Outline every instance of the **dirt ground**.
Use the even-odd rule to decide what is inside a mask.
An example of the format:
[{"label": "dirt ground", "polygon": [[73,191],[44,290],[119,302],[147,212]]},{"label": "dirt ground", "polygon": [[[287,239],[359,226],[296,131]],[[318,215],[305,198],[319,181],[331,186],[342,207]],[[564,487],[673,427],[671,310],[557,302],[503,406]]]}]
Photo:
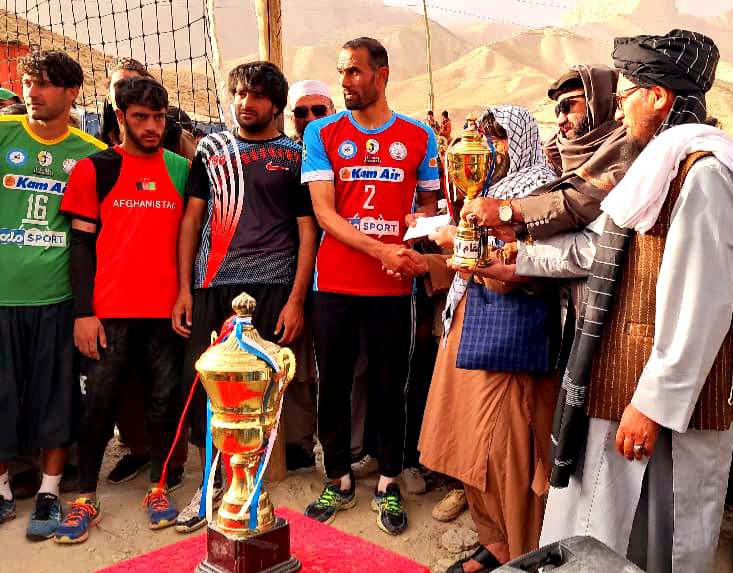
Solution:
[{"label": "dirt ground", "polygon": [[[24,532],[32,504],[32,499],[18,502],[18,518],[0,528],[0,573],[86,573],[183,539],[172,527],[155,533],[148,529],[141,503],[147,488],[147,477],[142,475],[131,482],[113,487],[101,481],[99,493],[103,506],[103,518],[98,527],[92,529],[90,539],[84,544],[73,546],[60,546],[51,542],[32,543],[26,540]],[[430,515],[433,506],[444,495],[445,490],[432,491],[420,496],[408,494],[406,503],[411,524],[405,534],[397,537],[388,536],[377,528],[374,515],[368,507],[375,483],[374,479],[363,479],[357,486],[358,503],[356,508],[339,514],[333,524],[336,528],[371,541],[429,566],[437,573],[443,573],[439,562],[453,561],[458,557],[441,548],[440,539],[445,532],[456,527],[473,527],[467,511],[455,521],[447,524],[434,521]],[[320,473],[291,473],[284,481],[271,485],[270,490],[274,504],[300,510],[320,492],[322,485]],[[733,512],[727,512],[721,533],[720,543],[714,573],[731,573],[733,569]],[[189,502],[198,482],[199,474],[193,450],[190,455],[183,486],[172,494],[180,510]],[[112,468],[122,451],[114,444],[110,445],[103,470],[103,476]],[[75,495],[66,493],[63,500],[70,501]]]}]

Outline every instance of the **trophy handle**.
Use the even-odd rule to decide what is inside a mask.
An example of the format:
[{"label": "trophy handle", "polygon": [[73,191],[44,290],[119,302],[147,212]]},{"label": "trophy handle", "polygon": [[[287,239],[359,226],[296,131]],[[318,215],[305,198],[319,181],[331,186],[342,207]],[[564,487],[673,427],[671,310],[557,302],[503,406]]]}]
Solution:
[{"label": "trophy handle", "polygon": [[287,387],[294,377],[296,369],[296,361],[294,353],[289,348],[283,347],[278,352],[276,359],[281,368],[278,378],[277,403],[282,399]]}]

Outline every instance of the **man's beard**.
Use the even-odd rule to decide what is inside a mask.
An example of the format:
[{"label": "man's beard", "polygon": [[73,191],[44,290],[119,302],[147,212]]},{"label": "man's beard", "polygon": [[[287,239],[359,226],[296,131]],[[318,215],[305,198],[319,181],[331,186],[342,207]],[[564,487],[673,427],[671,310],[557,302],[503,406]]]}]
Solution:
[{"label": "man's beard", "polygon": [[256,134],[261,132],[268,128],[272,121],[273,117],[271,114],[266,117],[257,116],[256,119],[245,121],[239,115],[237,119],[239,126],[245,131],[252,134]]},{"label": "man's beard", "polygon": [[362,94],[353,94],[357,97],[350,101],[344,98],[346,108],[349,110],[361,110],[368,107],[378,100],[378,93],[375,85],[371,84]]},{"label": "man's beard", "polygon": [[564,135],[565,139],[570,140],[574,140],[579,138],[591,132],[590,119],[588,114],[587,114],[582,117],[582,118],[578,124],[574,126]]},{"label": "man's beard", "polygon": [[163,138],[161,136],[158,141],[155,145],[144,144],[140,138],[135,134],[126,126],[124,126],[124,137],[129,138],[132,142],[138,149],[144,153],[151,154],[155,153],[160,149],[162,142]]},{"label": "man's beard", "polygon": [[63,114],[64,108],[50,108],[47,106],[43,109],[34,112],[31,106],[27,106],[28,115],[32,119],[36,121],[51,121],[55,120]]}]

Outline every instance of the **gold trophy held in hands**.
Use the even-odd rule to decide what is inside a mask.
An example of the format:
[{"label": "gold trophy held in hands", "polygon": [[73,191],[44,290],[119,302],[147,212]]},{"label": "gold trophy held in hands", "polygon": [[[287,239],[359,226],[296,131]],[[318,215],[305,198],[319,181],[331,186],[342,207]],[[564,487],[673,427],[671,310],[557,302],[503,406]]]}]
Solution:
[{"label": "gold trophy held in hands", "polygon": [[[466,119],[467,126],[459,136],[459,140],[447,150],[447,168],[450,178],[454,185],[464,193],[467,202],[481,194],[496,165],[496,155],[478,130],[476,117],[470,114]],[[489,252],[495,245],[494,237],[489,234],[487,229],[482,229],[473,222],[461,220],[454,239],[454,253],[450,260],[451,263],[468,268],[485,267],[489,262]]]},{"label": "gold trophy held in hands", "polygon": [[275,437],[274,433],[286,388],[295,375],[296,361],[292,351],[263,339],[251,323],[256,301],[245,292],[233,299],[232,305],[235,315],[224,324],[222,340],[203,353],[195,365],[211,403],[211,430],[213,443],[221,452],[231,455],[232,482],[223,498],[216,520],[209,523],[207,534],[207,558],[197,568],[197,573],[288,573],[300,570],[301,564],[290,555],[289,524],[276,516],[268,494],[263,487],[262,478]]}]

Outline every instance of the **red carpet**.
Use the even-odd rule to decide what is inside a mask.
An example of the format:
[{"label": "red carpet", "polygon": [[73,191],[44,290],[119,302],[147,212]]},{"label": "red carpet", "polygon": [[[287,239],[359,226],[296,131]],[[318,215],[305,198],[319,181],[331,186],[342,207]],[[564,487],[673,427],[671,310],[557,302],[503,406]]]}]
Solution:
[{"label": "red carpet", "polygon": [[[302,573],[429,573],[429,568],[374,544],[317,522],[289,509],[281,507],[276,510],[277,515],[289,521],[291,534],[291,554],[302,562]],[[206,556],[206,534],[198,534],[182,541],[103,569],[97,573],[192,573],[197,564]]]}]

